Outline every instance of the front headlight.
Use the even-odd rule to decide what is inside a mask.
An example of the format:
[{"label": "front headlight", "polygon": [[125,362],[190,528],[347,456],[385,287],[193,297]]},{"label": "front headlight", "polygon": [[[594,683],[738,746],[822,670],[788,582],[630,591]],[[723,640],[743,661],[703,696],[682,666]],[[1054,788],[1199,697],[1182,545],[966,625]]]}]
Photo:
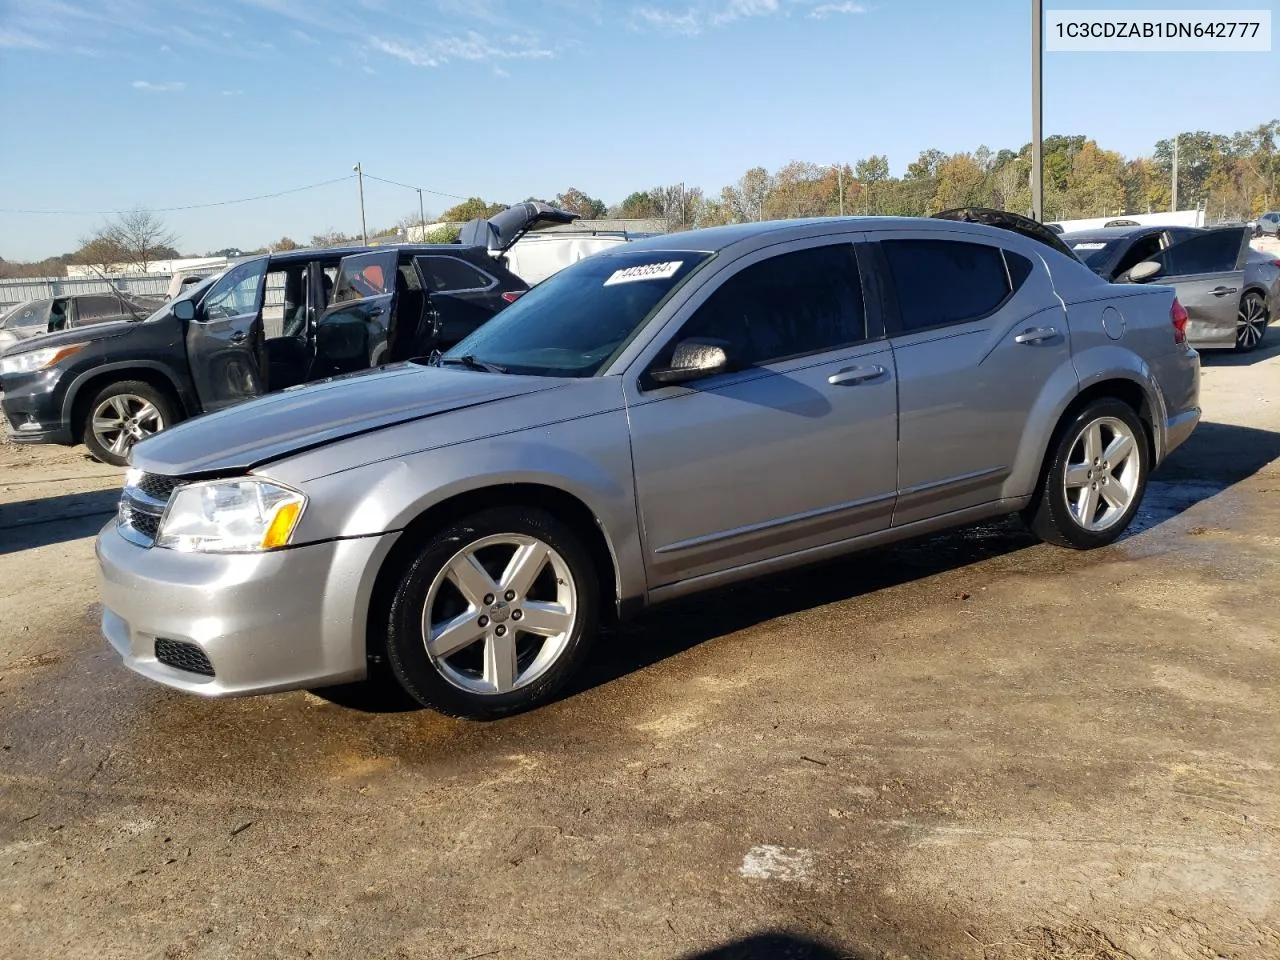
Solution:
[{"label": "front headlight", "polygon": [[88,344],[80,343],[70,345],[26,351],[0,357],[0,376],[37,371],[54,365],[63,359],[82,350]]},{"label": "front headlight", "polygon": [[187,552],[260,552],[287,546],[306,504],[306,498],[302,493],[269,481],[250,478],[197,482],[182,486],[176,490],[163,515],[155,541],[156,546]]}]

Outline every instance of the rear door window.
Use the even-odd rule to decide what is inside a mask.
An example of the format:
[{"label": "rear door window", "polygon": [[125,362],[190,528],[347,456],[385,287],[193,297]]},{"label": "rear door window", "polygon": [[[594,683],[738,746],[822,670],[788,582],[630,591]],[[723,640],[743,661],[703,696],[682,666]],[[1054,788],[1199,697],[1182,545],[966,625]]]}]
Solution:
[{"label": "rear door window", "polygon": [[982,319],[993,313],[1010,295],[1012,290],[1002,251],[997,247],[960,241],[936,239],[892,239],[881,241],[893,286],[896,291],[902,331],[906,333]]},{"label": "rear door window", "polygon": [[77,298],[76,302],[78,322],[83,324],[98,322],[108,318],[118,317],[128,312],[116,297],[104,295],[91,295]]},{"label": "rear door window", "polygon": [[392,292],[395,283],[397,254],[394,250],[354,255],[343,258],[339,265],[338,274],[332,299],[332,305],[366,298],[380,296]]}]

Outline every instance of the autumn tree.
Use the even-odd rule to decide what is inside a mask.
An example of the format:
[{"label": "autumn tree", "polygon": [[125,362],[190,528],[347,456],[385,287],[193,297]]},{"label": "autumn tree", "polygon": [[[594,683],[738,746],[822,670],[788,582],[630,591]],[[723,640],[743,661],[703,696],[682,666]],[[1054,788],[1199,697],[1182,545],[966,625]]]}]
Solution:
[{"label": "autumn tree", "polygon": [[859,183],[865,185],[866,191],[866,213],[872,213],[878,212],[876,204],[877,185],[890,179],[890,170],[887,155],[873,155],[857,161],[854,167],[854,175]]},{"label": "autumn tree", "polygon": [[557,195],[552,205],[564,210],[577,214],[584,219],[600,219],[606,215],[607,207],[602,200],[591,197],[575,187],[571,187],[562,193]]},{"label": "autumn tree", "polygon": [[279,252],[299,249],[299,244],[287,236],[283,236],[282,238],[269,246],[270,252]]}]

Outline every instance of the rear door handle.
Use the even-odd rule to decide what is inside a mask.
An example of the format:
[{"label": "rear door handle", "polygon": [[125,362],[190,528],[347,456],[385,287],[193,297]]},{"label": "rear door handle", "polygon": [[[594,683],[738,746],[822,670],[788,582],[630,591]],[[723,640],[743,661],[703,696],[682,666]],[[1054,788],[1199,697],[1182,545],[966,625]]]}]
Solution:
[{"label": "rear door handle", "polygon": [[1238,288],[1233,287],[1229,288],[1224,286],[1220,286],[1213,289],[1211,292],[1214,296],[1221,297],[1236,293]]},{"label": "rear door handle", "polygon": [[1030,328],[1023,331],[1014,338],[1016,343],[1022,344],[1033,343],[1048,339],[1057,336],[1057,328],[1049,327],[1043,328]]},{"label": "rear door handle", "polygon": [[868,367],[851,367],[843,369],[828,377],[828,383],[832,385],[850,385],[878,378],[884,375],[888,371],[882,365],[873,365]]}]

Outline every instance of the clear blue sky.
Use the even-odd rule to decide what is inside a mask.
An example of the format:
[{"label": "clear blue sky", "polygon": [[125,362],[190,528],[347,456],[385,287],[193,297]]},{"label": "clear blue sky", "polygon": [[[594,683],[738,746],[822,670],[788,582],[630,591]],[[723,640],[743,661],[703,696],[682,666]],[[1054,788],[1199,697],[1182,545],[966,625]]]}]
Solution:
[{"label": "clear blue sky", "polygon": [[[33,214],[11,210],[102,211],[143,205],[159,208],[260,195],[350,175],[357,159],[369,174],[454,194],[509,202],[577,187],[610,203],[651,185],[683,181],[715,194],[753,164],[775,168],[793,159],[833,163],[884,152],[896,175],[923,149],[1018,148],[1029,140],[1030,0],[234,0],[0,0],[0,257],[27,260],[68,251],[102,218],[91,213]],[[1230,132],[1270,120],[1280,111],[1280,46],[1268,53],[1046,54],[1045,133],[1086,133],[1110,149],[1136,156],[1179,129]],[[185,252],[264,244],[287,234],[301,241],[328,228],[359,232],[356,182],[351,180],[275,199],[164,215]],[[1047,0],[1047,8],[1268,8],[1267,0],[1111,0]],[[388,225],[417,208],[416,193],[366,181],[369,227]],[[427,194],[429,216],[455,201]]]}]

